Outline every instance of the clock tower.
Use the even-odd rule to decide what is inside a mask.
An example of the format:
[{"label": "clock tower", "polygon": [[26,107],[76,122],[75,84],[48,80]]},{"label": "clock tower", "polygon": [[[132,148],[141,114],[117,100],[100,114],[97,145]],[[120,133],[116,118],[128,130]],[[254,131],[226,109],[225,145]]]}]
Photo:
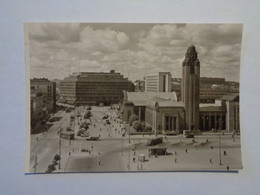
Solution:
[{"label": "clock tower", "polygon": [[198,58],[197,57],[197,53],[194,45],[191,45],[187,50],[186,55],[185,53],[185,58],[182,64],[182,75],[181,96],[183,103],[184,101],[185,115],[185,125],[187,130],[194,130],[199,129],[199,95],[200,73],[200,63]]}]

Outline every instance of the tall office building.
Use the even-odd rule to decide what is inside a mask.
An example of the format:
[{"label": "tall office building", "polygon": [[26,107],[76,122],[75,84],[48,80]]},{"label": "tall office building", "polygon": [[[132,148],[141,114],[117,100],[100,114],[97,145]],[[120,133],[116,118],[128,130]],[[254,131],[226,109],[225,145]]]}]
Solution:
[{"label": "tall office building", "polygon": [[126,78],[125,78],[119,73],[117,73],[112,69],[109,73],[103,72],[87,72],[75,73],[66,78],[60,82],[60,102],[75,105],[101,105],[99,104],[106,105],[115,104],[119,103],[119,101],[123,99],[123,91],[134,91],[135,87],[133,83]]},{"label": "tall office building", "polygon": [[157,74],[153,75],[149,75],[145,77],[145,91],[156,92],[171,92],[171,76],[170,72],[160,72]]},{"label": "tall office building", "polygon": [[195,47],[195,46],[191,45],[188,49],[185,55],[185,58],[182,65],[182,101],[184,102],[186,127],[190,130],[199,129],[199,96],[200,68],[200,64]]}]

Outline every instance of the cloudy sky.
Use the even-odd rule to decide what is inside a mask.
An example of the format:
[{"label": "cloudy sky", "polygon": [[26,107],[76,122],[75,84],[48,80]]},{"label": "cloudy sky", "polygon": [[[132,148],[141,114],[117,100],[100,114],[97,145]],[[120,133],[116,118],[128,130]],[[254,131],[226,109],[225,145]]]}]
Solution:
[{"label": "cloudy sky", "polygon": [[72,72],[84,71],[107,72],[112,69],[116,70],[133,81],[141,79],[147,74],[151,74],[164,71],[171,72],[173,77],[181,77],[182,63],[186,50],[191,44],[195,45],[201,64],[201,76],[214,77],[223,77],[231,81],[239,81],[240,57],[242,30],[243,26],[239,24],[118,24],[73,23],[30,23],[26,25],[26,32],[28,36],[29,52],[29,61],[31,78],[37,78],[62,79]]}]

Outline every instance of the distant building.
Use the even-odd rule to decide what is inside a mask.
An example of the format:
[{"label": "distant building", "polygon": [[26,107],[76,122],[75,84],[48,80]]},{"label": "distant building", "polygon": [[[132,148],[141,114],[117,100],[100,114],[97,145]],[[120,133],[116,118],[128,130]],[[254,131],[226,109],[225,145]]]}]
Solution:
[{"label": "distant building", "polygon": [[135,80],[135,91],[138,92],[138,91],[143,92],[145,91],[145,81],[141,80],[137,80],[136,82]]},{"label": "distant building", "polygon": [[214,103],[216,99],[218,99],[225,95],[229,95],[235,93],[239,93],[239,83],[235,82],[225,81],[225,79],[223,78],[216,78],[206,77],[202,77],[200,80],[200,103]]},{"label": "distant building", "polygon": [[43,97],[43,106],[48,112],[52,112],[55,110],[56,106],[56,83],[54,82],[52,82],[45,78],[33,78],[35,79],[31,79],[30,82],[31,91],[33,91],[35,90],[41,93]]},{"label": "distant building", "polygon": [[60,97],[59,101],[62,103],[65,103],[73,105],[101,105],[99,104],[106,105],[115,104],[119,103],[119,101],[123,99],[123,91],[134,91],[135,87],[133,83],[126,78],[125,78],[119,73],[117,73],[113,70],[107,73],[105,72],[87,72],[75,73],[66,78],[60,82]]},{"label": "distant building", "polygon": [[145,91],[158,92],[171,92],[171,76],[170,72],[159,72],[158,74],[152,75],[147,75],[145,78]]},{"label": "distant building", "polygon": [[37,123],[39,121],[44,119],[43,108],[43,97],[42,93],[41,93],[36,90],[31,90],[30,99],[30,103],[31,113],[30,111],[31,119],[31,126],[34,127]]},{"label": "distant building", "polygon": [[60,80],[59,79],[55,79],[51,81],[56,83],[56,95],[59,95],[60,93]]}]

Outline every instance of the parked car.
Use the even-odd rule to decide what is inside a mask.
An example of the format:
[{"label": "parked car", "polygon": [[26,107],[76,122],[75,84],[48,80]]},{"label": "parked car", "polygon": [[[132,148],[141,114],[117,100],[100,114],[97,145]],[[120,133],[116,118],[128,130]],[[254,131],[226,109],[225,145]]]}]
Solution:
[{"label": "parked car", "polygon": [[87,149],[83,149],[85,148],[81,149],[81,152],[89,152],[89,150]]},{"label": "parked car", "polygon": [[100,137],[98,136],[91,136],[86,139],[88,141],[99,141],[100,139]]},{"label": "parked car", "polygon": [[104,118],[102,119],[107,119],[108,117],[108,115],[106,115],[102,117]]},{"label": "parked car", "polygon": [[147,146],[153,146],[159,144],[161,144],[163,142],[163,138],[162,137],[158,137],[160,138],[151,139],[147,141]]},{"label": "parked car", "polygon": [[81,137],[89,137],[90,133],[88,132],[83,132],[81,135]]}]

